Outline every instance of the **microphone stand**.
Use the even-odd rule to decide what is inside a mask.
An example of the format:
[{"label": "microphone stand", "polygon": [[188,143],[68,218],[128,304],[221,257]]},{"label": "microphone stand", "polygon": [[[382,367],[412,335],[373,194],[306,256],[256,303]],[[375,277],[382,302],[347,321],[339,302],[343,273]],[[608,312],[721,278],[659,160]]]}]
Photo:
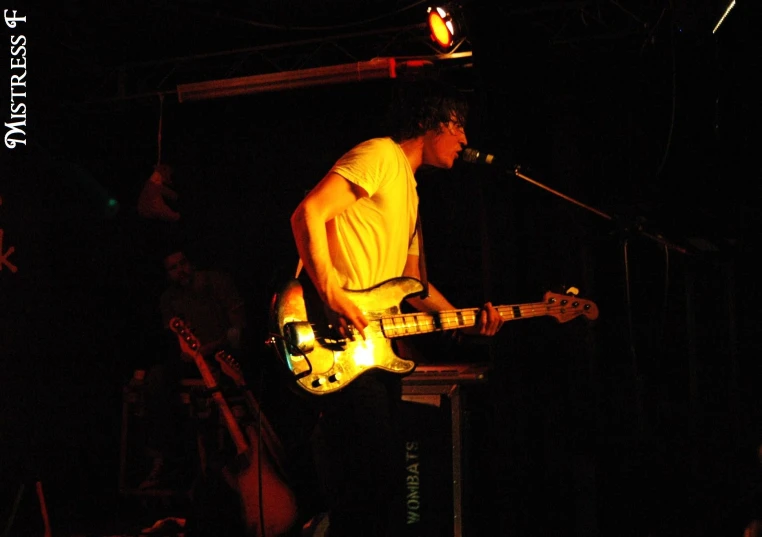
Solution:
[{"label": "microphone stand", "polygon": [[[639,423],[639,427],[642,433],[644,426],[643,389],[634,342],[634,331],[633,327],[628,254],[628,239],[627,234],[633,231],[661,245],[666,249],[671,249],[684,254],[689,253],[685,248],[667,239],[661,233],[655,234],[649,233],[644,230],[642,224],[636,218],[633,226],[624,226],[623,230],[626,237],[622,240],[623,265],[625,282],[625,293],[627,320],[627,328],[629,340],[629,351],[631,359],[631,365],[635,381],[635,392]],[[585,209],[609,221],[615,221],[614,217],[604,212],[583,203],[557,191],[533,179],[522,173],[520,165],[515,165],[511,171],[514,175],[565,200]]]},{"label": "microphone stand", "polygon": [[[520,170],[520,166],[516,166],[513,171],[514,175],[547,191],[552,193],[557,196],[586,209],[608,220],[615,220],[612,216],[590,206],[584,204],[568,196],[550,188],[523,174]],[[645,232],[641,225],[636,225],[636,231],[641,235],[647,237],[664,246],[684,254],[690,253],[686,249],[673,242],[667,240],[662,234],[655,235]]]}]

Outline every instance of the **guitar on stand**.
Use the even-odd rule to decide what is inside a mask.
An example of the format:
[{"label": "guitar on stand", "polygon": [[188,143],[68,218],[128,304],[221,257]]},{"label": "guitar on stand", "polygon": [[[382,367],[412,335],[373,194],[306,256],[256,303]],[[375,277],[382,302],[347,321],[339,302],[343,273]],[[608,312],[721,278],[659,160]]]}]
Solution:
[{"label": "guitar on stand", "polygon": [[249,416],[254,422],[254,426],[259,433],[259,437],[265,445],[275,464],[282,475],[287,476],[285,451],[275,431],[267,418],[262,412],[258,403],[246,382],[240,365],[234,356],[224,350],[215,353],[215,358],[219,364],[224,374],[231,378],[244,396]]},{"label": "guitar on stand", "polygon": [[[237,453],[235,464],[226,468],[225,475],[229,485],[237,492],[241,501],[242,518],[247,534],[253,537],[275,537],[283,534],[292,528],[298,517],[298,509],[295,496],[278,470],[273,464],[267,451],[261,449],[262,445],[266,447],[276,446],[274,432],[268,427],[264,428],[251,425],[245,426],[245,434],[220,389],[214,376],[200,351],[200,343],[191,330],[180,318],[174,317],[169,324],[169,328],[177,335],[182,353],[193,359],[198,368],[207,389],[218,407],[235,447]],[[271,441],[261,442],[258,429],[263,429]],[[263,423],[264,417],[257,409],[256,414]],[[236,372],[235,368],[230,367],[218,358],[229,370]],[[252,402],[256,402],[249,392]]]}]

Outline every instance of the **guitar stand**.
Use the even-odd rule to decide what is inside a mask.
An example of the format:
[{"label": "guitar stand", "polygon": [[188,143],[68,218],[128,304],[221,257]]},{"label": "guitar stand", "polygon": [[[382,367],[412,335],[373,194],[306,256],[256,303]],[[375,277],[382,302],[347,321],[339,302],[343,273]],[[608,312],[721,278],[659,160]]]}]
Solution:
[{"label": "guitar stand", "polygon": [[[50,518],[48,514],[48,508],[44,493],[42,490],[42,481],[38,481],[33,485],[37,494],[37,499],[40,503],[40,513],[44,530],[43,537],[51,537],[52,533],[50,526]],[[16,519],[16,514],[21,504],[21,499],[24,494],[25,485],[22,483],[13,502],[13,507],[3,532],[3,537],[10,537],[12,524]]]}]

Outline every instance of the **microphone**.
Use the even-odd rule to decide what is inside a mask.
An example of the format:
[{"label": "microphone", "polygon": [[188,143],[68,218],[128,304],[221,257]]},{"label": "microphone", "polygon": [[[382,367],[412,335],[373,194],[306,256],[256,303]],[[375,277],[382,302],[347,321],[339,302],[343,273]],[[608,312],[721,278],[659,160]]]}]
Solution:
[{"label": "microphone", "polygon": [[[482,152],[473,148],[467,147],[461,152],[461,157],[465,162],[473,164],[484,164],[491,165],[495,164],[495,156],[491,154]],[[509,168],[515,172],[522,167],[518,164],[514,164],[505,167]],[[498,159],[498,163],[502,163],[505,159]],[[500,164],[501,168],[504,165]]]},{"label": "microphone", "polygon": [[470,147],[463,150],[461,156],[464,161],[469,163],[476,164],[493,164],[494,160],[494,155],[486,153],[482,153],[478,150]]}]

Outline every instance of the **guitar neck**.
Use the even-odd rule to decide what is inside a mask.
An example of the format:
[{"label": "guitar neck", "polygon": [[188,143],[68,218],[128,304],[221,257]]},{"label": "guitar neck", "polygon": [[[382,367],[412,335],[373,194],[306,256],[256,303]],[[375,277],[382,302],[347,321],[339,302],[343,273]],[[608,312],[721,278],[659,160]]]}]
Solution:
[{"label": "guitar neck", "polygon": [[236,448],[237,453],[244,453],[248,448],[248,443],[241,429],[226,400],[222,394],[219,387],[216,383],[213,376],[203,358],[197,354],[196,361],[206,385],[219,409]]},{"label": "guitar neck", "polygon": [[189,327],[180,318],[176,317],[170,320],[169,327],[176,335],[182,352],[194,361],[201,375],[205,385],[219,409],[239,454],[245,452],[248,448],[247,442],[227,402],[222,394],[214,376],[200,351],[202,346]]},{"label": "guitar neck", "polygon": [[285,463],[286,459],[285,451],[275,431],[260,408],[259,404],[248,386],[240,375],[236,374],[234,378],[236,384],[243,394],[246,400],[249,411],[259,426],[258,432],[262,434],[257,436],[265,442],[269,453],[281,473],[286,474],[287,472]]},{"label": "guitar neck", "polygon": [[[481,308],[469,308],[468,309],[448,310],[436,312],[416,312],[408,314],[395,315],[382,317],[380,320],[383,332],[389,338],[467,328],[475,325]],[[497,306],[496,309],[504,321],[509,321],[548,315],[548,304],[543,302],[525,304]]]}]

